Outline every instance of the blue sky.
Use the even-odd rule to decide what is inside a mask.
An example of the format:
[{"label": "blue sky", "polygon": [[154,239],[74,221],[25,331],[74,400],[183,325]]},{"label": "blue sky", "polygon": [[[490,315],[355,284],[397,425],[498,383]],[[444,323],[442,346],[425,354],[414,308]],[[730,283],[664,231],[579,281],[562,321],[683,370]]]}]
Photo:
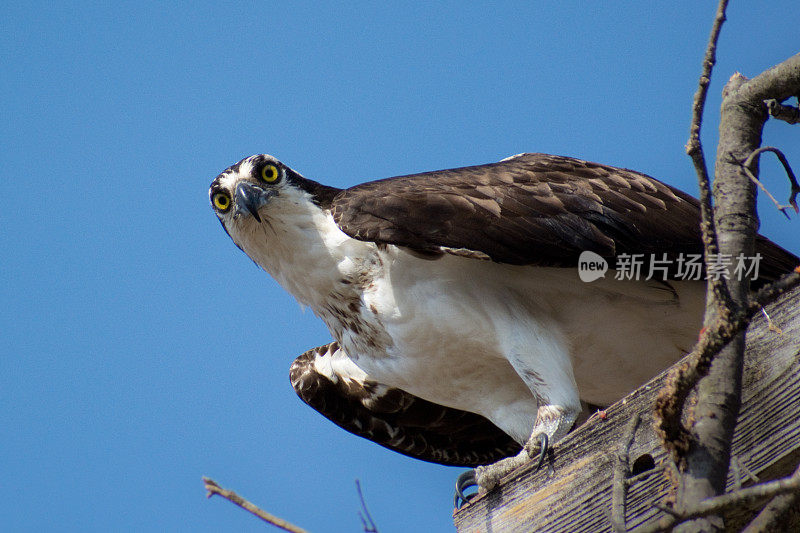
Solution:
[{"label": "blue sky", "polygon": [[[640,170],[696,195],[695,177],[684,151],[693,94],[716,2],[503,2],[490,6],[451,2],[430,3],[208,2],[184,3],[10,2],[0,7],[1,104],[0,153],[4,185],[0,271],[0,527],[13,531],[70,530],[264,530],[259,522],[226,501],[205,499],[200,476],[208,475],[278,515],[312,531],[361,531],[354,479],[359,478],[380,531],[450,531],[452,486],[460,470],[428,464],[398,455],[340,430],[297,399],[288,381],[288,364],[306,349],[328,342],[330,335],[310,311],[305,312],[228,240],[208,204],[207,186],[218,172],[247,154],[271,153],[309,178],[341,187],[380,177],[490,162],[524,151],[551,152]],[[720,88],[734,71],[752,76],[797,52],[796,18],[774,14],[796,12],[796,2],[733,2],[722,34],[703,133],[707,154],[714,156]],[[762,233],[796,253],[800,250],[797,216],[790,223],[761,199]],[[796,127],[770,122],[764,143],[781,147],[798,169],[800,156]],[[779,199],[788,191],[779,166],[765,157],[761,176]]]}]

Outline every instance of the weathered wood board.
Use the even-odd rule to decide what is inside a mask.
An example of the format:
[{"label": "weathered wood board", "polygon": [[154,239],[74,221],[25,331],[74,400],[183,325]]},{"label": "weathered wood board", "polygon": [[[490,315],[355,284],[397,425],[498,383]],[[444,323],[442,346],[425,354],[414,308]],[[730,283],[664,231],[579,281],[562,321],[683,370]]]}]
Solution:
[{"label": "weathered wood board", "polygon": [[[656,466],[649,475],[641,474],[630,486],[626,500],[626,527],[630,529],[661,517],[663,513],[651,505],[666,497],[670,486],[662,469],[666,456],[653,429],[652,406],[665,377],[665,372],[606,410],[604,419],[597,415],[556,444],[546,466],[535,472],[532,463],[509,475],[498,488],[475,499],[455,514],[455,525],[459,533],[542,532],[611,532],[611,490],[614,465],[631,418],[638,412],[641,417],[629,455],[631,464],[645,464],[649,455]],[[773,323],[783,330],[781,334],[769,330],[763,315],[758,315],[749,329],[744,379],[743,402],[733,444],[733,452],[739,465],[740,477],[743,487],[754,483],[745,473],[747,469],[763,481],[789,475],[800,461],[800,290],[794,290],[767,309]],[[751,509],[740,509],[725,519],[729,528],[736,530],[754,515]],[[732,468],[728,481],[729,489],[735,485],[735,472]],[[793,522],[786,530],[800,531],[800,524]]]}]

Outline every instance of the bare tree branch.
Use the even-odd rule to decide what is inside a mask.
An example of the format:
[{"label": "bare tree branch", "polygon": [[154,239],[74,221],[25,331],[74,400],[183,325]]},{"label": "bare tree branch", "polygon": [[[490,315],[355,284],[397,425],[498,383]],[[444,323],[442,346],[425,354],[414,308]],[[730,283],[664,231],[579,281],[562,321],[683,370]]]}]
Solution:
[{"label": "bare tree branch", "polygon": [[[734,456],[731,460],[731,469],[733,470],[734,480],[734,488],[738,490],[742,488],[742,473],[745,473],[745,478],[750,480],[754,483],[759,483],[760,479],[745,465],[740,457]],[[762,312],[766,318],[769,324],[768,329],[773,332],[775,327],[771,324],[771,320],[762,307]]]},{"label": "bare tree branch", "polygon": [[750,318],[757,312],[764,307],[775,301],[778,297],[800,284],[800,265],[794,271],[783,276],[774,282],[761,288],[749,302],[745,313],[750,314]]},{"label": "bare tree branch", "polygon": [[[682,512],[694,503],[723,493],[730,461],[731,441],[741,403],[741,387],[746,327],[753,313],[749,295],[749,278],[725,279],[710,277],[705,319],[700,341],[688,363],[671,376],[657,402],[656,421],[664,444],[681,472],[676,478],[678,511]],[[768,98],[785,99],[800,91],[800,54],[750,80],[738,74],[730,79],[724,90],[715,171],[713,217],[709,189],[709,180],[699,136],[703,106],[715,58],[716,44],[724,18],[727,0],[720,0],[711,33],[692,113],[693,118],[687,150],[696,168],[700,187],[703,242],[707,268],[713,254],[752,257],[758,222],[755,206],[757,175],[757,156],[749,157],[760,149],[762,128],[768,116],[763,101]],[[721,516],[711,515],[685,523],[678,528],[681,532],[698,531],[719,531],[724,527]],[[697,402],[688,414],[686,427],[681,421],[686,398],[699,379]],[[740,162],[749,162],[745,172]]]},{"label": "bare tree branch", "polygon": [[[742,168],[751,180],[762,189],[775,204],[778,209],[789,219],[789,216],[785,209],[791,206],[796,212],[800,212],[796,201],[796,197],[800,191],[800,187],[789,163],[785,156],[779,149],[769,146],[759,148],[751,153],[745,161],[741,163]],[[751,168],[752,163],[760,157],[760,154],[767,151],[775,153],[785,170],[790,181],[791,185],[790,196],[788,201],[788,205],[781,205],[775,198],[752,173]]]},{"label": "bare tree branch", "polygon": [[800,52],[779,64],[763,72],[749,81],[739,91],[739,99],[754,103],[762,103],[766,100],[771,99],[782,101],[799,94],[800,78]]},{"label": "bare tree branch", "polygon": [[677,509],[655,503],[653,505],[669,515],[655,522],[635,528],[631,533],[654,533],[669,530],[680,522],[691,519],[719,513],[729,509],[755,503],[771,497],[790,496],[794,497],[800,494],[800,467],[791,476],[777,480],[737,490],[701,501],[682,510]]},{"label": "bare tree branch", "polygon": [[216,482],[209,478],[203,477],[206,490],[208,491],[207,496],[209,498],[216,494],[219,495],[237,505],[266,522],[276,527],[292,533],[308,533],[307,531],[265,511],[243,498],[234,492],[220,487]]},{"label": "bare tree branch", "polygon": [[[726,21],[725,12],[728,0],[720,0],[708,43],[699,80],[699,85],[694,97],[690,130],[690,137],[686,146],[686,152],[692,159],[698,178],[700,196],[701,218],[701,231],[707,269],[710,256],[718,253],[718,246],[714,219],[712,213],[711,191],[710,180],[703,151],[700,135],[703,113],[712,71],[716,61],[716,48],[722,25]],[[717,278],[709,281],[716,305],[728,304],[731,299],[723,279]]]},{"label": "bare tree branch", "polygon": [[782,104],[775,99],[769,99],[764,101],[769,113],[772,117],[786,122],[790,124],[795,124],[800,123],[800,109],[797,107]]},{"label": "bare tree branch", "polygon": [[[726,19],[727,0],[720,0],[707,45],[697,91],[694,98],[689,140],[686,147],[687,154],[691,157],[697,174],[700,194],[701,220],[701,229],[707,272],[711,255],[718,254],[718,245],[712,208],[710,180],[700,138],[700,134],[703,112],[712,70],[716,60],[716,47],[722,25]],[[680,418],[685,401],[689,393],[699,380],[708,373],[711,360],[701,367],[704,362],[697,352],[702,348],[703,336],[713,318],[707,311],[700,340],[693,353],[698,355],[669,380],[656,406],[656,422],[667,449],[671,454],[676,464],[681,464],[691,442],[691,436],[681,423]],[[725,309],[729,308],[730,296],[723,277],[709,280],[709,300],[716,306],[721,306],[720,312],[713,315],[724,314]]]},{"label": "bare tree branch", "polygon": [[367,508],[360,484],[360,480],[356,479],[356,486],[362,510],[358,512],[362,523],[364,533],[379,533],[378,529]]},{"label": "bare tree branch", "polygon": [[[800,490],[794,492],[782,494],[775,496],[750,523],[741,533],[770,533],[779,530],[778,522],[781,521],[784,515],[800,497]],[[800,465],[792,475],[792,479],[800,478]]]}]

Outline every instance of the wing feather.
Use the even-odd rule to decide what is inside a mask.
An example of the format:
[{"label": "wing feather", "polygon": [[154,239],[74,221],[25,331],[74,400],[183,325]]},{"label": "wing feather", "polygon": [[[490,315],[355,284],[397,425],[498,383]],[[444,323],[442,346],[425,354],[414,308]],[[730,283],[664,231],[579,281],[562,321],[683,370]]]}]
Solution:
[{"label": "wing feather", "polygon": [[373,381],[361,381],[339,374],[329,377],[318,371],[314,363],[319,358],[341,354],[338,343],[332,343],[308,351],[297,358],[291,366],[290,380],[299,397],[306,403],[343,429],[400,453],[426,461],[455,466],[474,466],[493,462],[516,453],[520,450],[520,445],[486,419],[476,414],[450,408],[429,402],[397,388],[389,387]]},{"label": "wing feather", "polygon": [[[637,172],[566,157],[543,154],[522,154],[497,163],[403,176],[365,183],[342,191],[332,200],[331,209],[334,219],[343,231],[353,238],[400,246],[424,253],[446,253],[487,258],[500,263],[562,267],[576,266],[580,253],[588,249],[610,260],[620,254],[665,254],[674,263],[679,254],[702,254],[699,226],[699,204],[696,199],[653,178]],[[764,257],[761,267],[762,278],[771,279],[797,265],[798,258],[760,236],[755,248]]]}]

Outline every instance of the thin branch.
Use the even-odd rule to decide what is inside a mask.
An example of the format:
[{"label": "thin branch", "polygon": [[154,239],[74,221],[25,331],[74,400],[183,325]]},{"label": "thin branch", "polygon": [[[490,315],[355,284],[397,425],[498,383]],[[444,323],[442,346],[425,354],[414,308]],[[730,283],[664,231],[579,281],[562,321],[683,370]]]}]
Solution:
[{"label": "thin branch", "polygon": [[791,272],[785,275],[773,282],[762,287],[753,297],[748,304],[747,312],[754,314],[764,307],[772,303],[779,297],[796,286],[800,284],[800,265]]},{"label": "thin branch", "polygon": [[[649,477],[655,474],[663,474],[667,468],[663,464],[630,477],[625,480],[626,483],[629,487],[634,485],[640,481]],[[671,465],[673,463],[668,463]]]},{"label": "thin branch", "polygon": [[742,166],[742,169],[751,181],[761,189],[771,200],[774,204],[777,209],[788,219],[790,219],[790,217],[786,210],[789,207],[793,207],[790,205],[781,205],[778,201],[760,181],[754,175],[748,167]]},{"label": "thin branch", "polygon": [[276,527],[292,533],[307,533],[307,531],[267,512],[261,509],[232,491],[222,488],[214,481],[206,477],[202,477],[207,491],[207,499],[217,494],[237,505],[266,522]]},{"label": "thin branch", "polygon": [[652,506],[661,511],[669,515],[676,520],[680,520],[682,516],[679,512],[670,505],[663,504],[659,502],[653,502]]},{"label": "thin branch", "polygon": [[[742,473],[745,473],[745,478],[759,484],[760,479],[750,470],[738,456],[733,456],[731,459],[731,468],[733,472],[734,480],[734,488],[738,490],[738,489],[742,488]],[[763,307],[762,310],[763,314],[768,317],[764,311]],[[770,319],[770,331],[772,328]]]},{"label": "thin branch", "polygon": [[794,106],[781,104],[777,99],[769,99],[764,101],[765,106],[766,106],[770,116],[776,119],[784,121],[790,124],[795,124],[800,123],[800,109]]},{"label": "thin branch", "polygon": [[[687,153],[694,159],[693,153],[696,149],[702,153],[700,139],[700,132],[703,112],[711,76],[711,73],[716,62],[716,48],[722,24],[726,21],[725,12],[727,5],[727,0],[721,0],[717,10],[715,18],[709,38],[697,92],[695,93],[692,111],[692,120],[690,130],[690,138],[687,144]],[[705,161],[702,157],[697,163],[702,167],[702,173],[708,183],[708,175]]]},{"label": "thin branch", "polygon": [[654,533],[668,530],[678,523],[691,519],[720,513],[732,508],[755,504],[767,498],[790,494],[795,495],[800,493],[800,468],[789,477],[730,492],[722,495],[706,499],[681,511],[675,509],[656,502],[652,505],[668,514],[655,522],[637,527],[630,533]]},{"label": "thin branch", "polygon": [[618,450],[612,480],[612,495],[611,518],[612,527],[615,533],[624,533],[627,531],[626,526],[626,501],[628,484],[625,482],[630,473],[629,455],[630,449],[635,439],[636,431],[640,421],[640,415],[637,413],[631,420],[620,444],[620,449]]},{"label": "thin branch", "polygon": [[[800,497],[800,492],[795,492],[775,496],[745,528],[741,533],[768,533],[779,530],[778,524],[786,513]],[[792,477],[800,477],[800,466],[798,466]]]},{"label": "thin branch", "polygon": [[360,480],[356,479],[355,482],[362,510],[358,512],[362,523],[364,533],[379,533],[378,529],[367,508],[360,484]]},{"label": "thin branch", "polygon": [[[785,211],[786,208],[791,206],[796,212],[800,212],[796,199],[797,196],[800,192],[800,186],[784,154],[777,148],[766,146],[753,151],[741,165],[743,169],[750,179],[764,191],[772,200],[780,211],[788,218],[790,217]],[[759,181],[753,174],[750,168],[754,160],[758,159],[761,153],[769,151],[775,153],[783,166],[791,183],[791,189],[788,205],[782,206]]]},{"label": "thin branch", "polygon": [[[708,272],[710,256],[718,254],[718,245],[712,211],[710,180],[700,137],[702,117],[713,68],[716,62],[716,48],[722,25],[726,21],[725,12],[728,0],[720,0],[706,50],[701,74],[699,80],[699,85],[694,97],[690,130],[690,137],[686,146],[686,152],[691,158],[698,176],[698,181],[700,196],[701,220],[700,225],[705,254],[706,267]],[[710,277],[709,282],[713,292],[716,306],[727,305],[731,300],[725,281],[722,277]]]}]

